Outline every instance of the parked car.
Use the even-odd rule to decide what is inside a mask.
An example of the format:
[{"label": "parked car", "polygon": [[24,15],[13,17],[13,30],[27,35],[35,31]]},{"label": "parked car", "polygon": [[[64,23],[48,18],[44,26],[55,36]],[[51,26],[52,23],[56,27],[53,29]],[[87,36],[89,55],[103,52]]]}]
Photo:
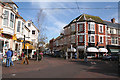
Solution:
[{"label": "parked car", "polygon": [[103,56],[102,60],[103,59],[104,60],[108,60],[117,61],[118,59],[118,55],[116,54],[112,54],[109,56]]},{"label": "parked car", "polygon": [[54,51],[54,57],[63,57],[63,53],[59,51]]}]

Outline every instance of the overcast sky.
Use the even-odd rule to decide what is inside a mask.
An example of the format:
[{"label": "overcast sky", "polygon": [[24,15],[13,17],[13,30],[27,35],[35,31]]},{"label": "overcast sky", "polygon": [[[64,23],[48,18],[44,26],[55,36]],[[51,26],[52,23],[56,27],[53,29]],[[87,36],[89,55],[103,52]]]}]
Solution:
[{"label": "overcast sky", "polygon": [[[60,33],[65,25],[69,24],[70,20],[71,21],[80,15],[84,13],[87,14],[93,15],[94,16],[98,16],[104,20],[108,20],[109,21],[113,18],[117,19],[116,20],[117,23],[118,21],[118,2],[79,2],[79,0],[78,0],[77,4],[76,2],[33,2],[35,1],[27,2],[16,2],[16,3],[19,7],[18,12],[19,10],[20,15],[26,20],[32,20],[37,27],[36,22],[36,15],[38,12],[40,8],[60,8],[58,9],[44,9],[43,12],[44,12],[46,16],[45,17],[44,25],[43,25],[46,29],[47,27],[46,34],[48,38],[48,40],[53,39],[51,38],[56,38]],[[95,8],[99,8],[100,9],[95,9]],[[80,9],[77,8],[79,7]],[[64,8],[66,9],[61,9]],[[73,8],[75,9],[70,9]]]}]

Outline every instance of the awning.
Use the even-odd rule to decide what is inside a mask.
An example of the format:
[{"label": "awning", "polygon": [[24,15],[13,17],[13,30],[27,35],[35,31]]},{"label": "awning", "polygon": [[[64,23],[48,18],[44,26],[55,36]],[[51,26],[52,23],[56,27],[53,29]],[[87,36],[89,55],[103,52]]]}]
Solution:
[{"label": "awning", "polygon": [[[34,49],[36,48],[32,45],[28,43],[25,44],[25,48],[26,50],[28,45],[28,49],[36,50]],[[23,50],[24,48],[24,42],[22,48]]]},{"label": "awning", "polygon": [[76,49],[74,48],[70,49],[67,49],[67,52],[76,52]]},{"label": "awning", "polygon": [[99,52],[107,52],[109,51],[105,48],[99,48]]},{"label": "awning", "polygon": [[89,47],[88,49],[87,47],[87,52],[99,52],[97,48],[93,47]]}]

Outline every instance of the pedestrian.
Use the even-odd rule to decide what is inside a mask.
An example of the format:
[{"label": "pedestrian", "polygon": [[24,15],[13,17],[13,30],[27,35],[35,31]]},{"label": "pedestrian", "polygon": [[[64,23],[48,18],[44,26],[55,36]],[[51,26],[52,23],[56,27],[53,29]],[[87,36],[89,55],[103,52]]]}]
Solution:
[{"label": "pedestrian", "polygon": [[24,52],[22,52],[21,56],[22,60],[23,60],[25,56],[24,57]]},{"label": "pedestrian", "polygon": [[87,54],[85,54],[84,56],[84,60],[87,64]]},{"label": "pedestrian", "polygon": [[28,57],[25,51],[24,53],[25,57],[23,59],[21,64],[25,63],[26,60],[28,65],[29,64]]},{"label": "pedestrian", "polygon": [[15,62],[17,59],[17,54],[16,50],[14,54],[15,58]]},{"label": "pedestrian", "polygon": [[37,60],[37,54],[35,50],[34,55],[35,60]]},{"label": "pedestrian", "polygon": [[77,59],[77,53],[75,53],[75,59]]},{"label": "pedestrian", "polygon": [[12,53],[11,56],[11,60],[12,62],[13,52],[12,48],[11,47],[10,49]]},{"label": "pedestrian", "polygon": [[42,51],[40,52],[41,60],[43,59],[43,55]]},{"label": "pedestrian", "polygon": [[9,67],[11,62],[12,65],[14,65],[11,59],[12,53],[10,49],[9,48],[6,54],[7,56],[6,67]]}]

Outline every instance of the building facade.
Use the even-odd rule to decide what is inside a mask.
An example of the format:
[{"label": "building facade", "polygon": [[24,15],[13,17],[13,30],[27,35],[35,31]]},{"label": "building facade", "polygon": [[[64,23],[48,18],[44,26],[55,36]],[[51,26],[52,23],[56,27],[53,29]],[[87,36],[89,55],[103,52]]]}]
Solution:
[{"label": "building facade", "polygon": [[[112,44],[110,43],[108,38],[113,36],[111,34],[108,34],[108,31],[110,26],[104,21],[99,17],[98,16],[94,16],[86,14],[83,14],[73,20],[67,25],[64,28],[64,33],[62,37],[64,38],[61,38],[56,38],[54,41],[54,46],[53,51],[55,47],[60,51],[63,49],[61,48],[65,49],[64,51],[69,53],[67,50],[71,48],[71,46],[77,50],[75,50],[77,53],[79,58],[83,58],[83,56],[87,54],[88,57],[99,57],[108,52],[109,52],[108,47],[109,44]],[[116,38],[115,35],[113,35],[116,39],[118,36],[118,34],[116,31]],[[119,45],[119,40],[117,39],[117,44],[115,45]],[[58,45],[60,44],[58,43],[62,43],[63,46]],[[57,45],[62,48],[56,47]],[[70,51],[70,54],[69,55],[72,53]],[[64,40],[62,41],[61,39],[62,39]],[[116,40],[115,38],[114,41]],[[114,26],[113,28],[115,28]],[[115,32],[114,30],[113,32]],[[56,46],[55,44],[57,44]],[[111,40],[112,42],[112,39]]]},{"label": "building facade", "polygon": [[[38,37],[39,31],[35,25],[30,20],[26,21],[25,20],[24,18],[19,15],[18,8],[19,8],[12,0],[8,0],[8,2],[4,2],[4,0],[2,1],[0,1],[0,28],[2,32],[0,35],[0,44],[3,46],[0,46],[0,50],[3,54],[4,56],[5,54],[5,52],[10,48],[12,48],[13,51],[17,53],[18,56],[20,56],[24,48],[23,46],[24,46],[23,42],[24,38],[24,34],[26,36],[25,40],[27,40],[24,42],[28,43],[26,42],[30,43],[29,46],[29,48],[27,49],[35,50],[37,46],[36,46],[38,42]],[[26,24],[31,23],[31,26],[30,26]]]}]

